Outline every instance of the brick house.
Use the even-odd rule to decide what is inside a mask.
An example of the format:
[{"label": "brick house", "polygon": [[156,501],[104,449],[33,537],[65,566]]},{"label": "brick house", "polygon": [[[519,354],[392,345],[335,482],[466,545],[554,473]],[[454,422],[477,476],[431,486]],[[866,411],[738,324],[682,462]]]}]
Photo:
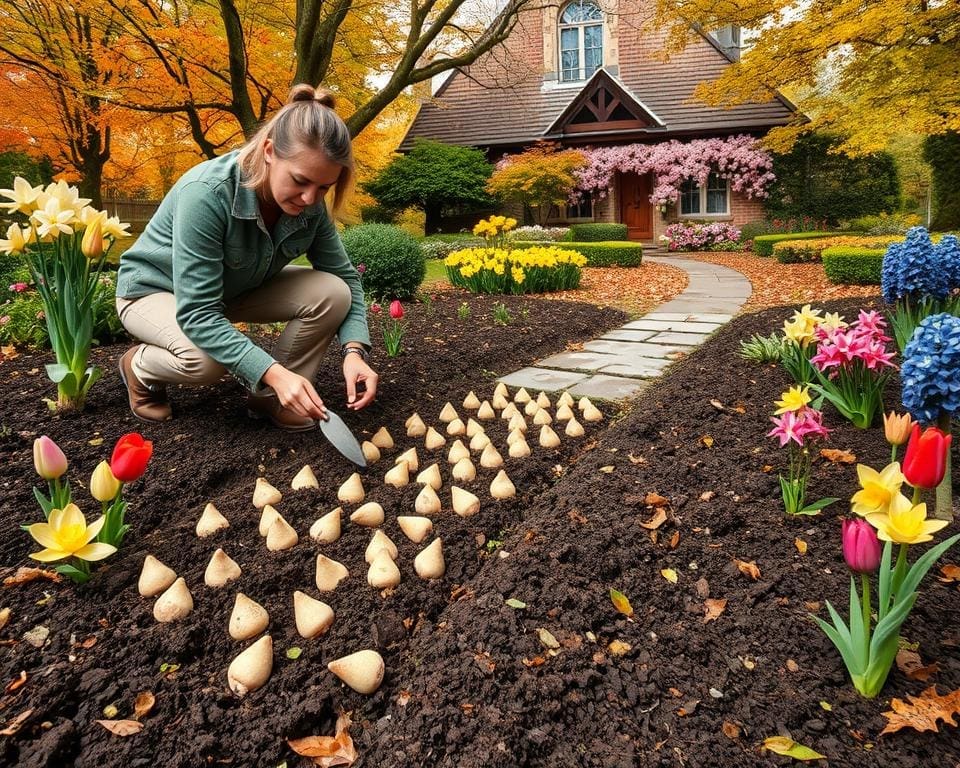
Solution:
[{"label": "brick house", "polygon": [[[715,79],[739,54],[739,28],[728,27],[715,34],[696,33],[684,51],[664,62],[662,54],[667,34],[641,32],[642,0],[573,0],[569,3],[524,11],[506,43],[484,55],[468,69],[453,72],[432,96],[419,92],[420,108],[399,150],[406,151],[418,137],[484,149],[492,161],[521,150],[538,140],[552,140],[564,146],[604,146],[750,134],[761,137],[772,127],[788,123],[796,117],[794,106],[779,95],[766,103],[748,103],[727,110],[693,102],[692,95],[698,82]],[[686,182],[678,203],[662,210],[649,202],[652,182],[651,174],[618,173],[606,197],[552,210],[549,223],[590,221],[627,223],[631,239],[655,242],[670,222],[685,219],[726,221],[738,225],[763,217],[760,202],[729,189],[727,181],[712,173],[706,185]],[[444,227],[454,231],[466,222],[451,220]]]}]

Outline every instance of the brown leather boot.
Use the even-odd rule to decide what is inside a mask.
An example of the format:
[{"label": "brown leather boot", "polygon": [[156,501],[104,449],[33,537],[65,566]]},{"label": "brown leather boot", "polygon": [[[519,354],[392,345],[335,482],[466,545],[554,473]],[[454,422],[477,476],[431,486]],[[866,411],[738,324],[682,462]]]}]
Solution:
[{"label": "brown leather boot", "polygon": [[252,418],[269,420],[275,427],[290,431],[307,431],[317,428],[318,422],[314,419],[306,416],[302,416],[289,409],[283,407],[275,395],[263,396],[248,395],[247,400],[248,415]]},{"label": "brown leather boot", "polygon": [[119,358],[118,365],[121,378],[127,389],[130,409],[136,418],[145,422],[161,422],[172,419],[172,410],[166,395],[165,388],[154,390],[141,383],[133,372],[132,365],[133,357],[139,347],[135,345]]}]

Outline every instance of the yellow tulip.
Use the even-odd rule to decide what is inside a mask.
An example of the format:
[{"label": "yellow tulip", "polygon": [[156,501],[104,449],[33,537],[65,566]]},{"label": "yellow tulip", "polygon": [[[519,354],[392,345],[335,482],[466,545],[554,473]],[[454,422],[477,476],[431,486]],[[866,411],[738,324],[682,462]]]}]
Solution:
[{"label": "yellow tulip", "polygon": [[92,260],[99,259],[102,255],[104,251],[104,242],[102,232],[102,227],[101,218],[97,217],[85,228],[81,243],[81,251],[85,257]]},{"label": "yellow tulip", "polygon": [[91,494],[97,501],[106,502],[112,501],[120,490],[121,484],[113,474],[111,470],[108,462],[104,460],[100,462],[92,474],[89,485]]},{"label": "yellow tulip", "polygon": [[799,411],[811,401],[807,386],[796,386],[789,389],[781,395],[781,400],[775,401],[775,404],[780,407],[774,413],[774,415],[780,415],[789,411]]},{"label": "yellow tulip", "polygon": [[70,503],[63,509],[52,509],[47,522],[32,524],[28,529],[31,536],[46,549],[29,555],[33,559],[43,562],[52,562],[73,556],[85,561],[95,561],[104,559],[116,551],[116,547],[103,543],[93,542],[105,522],[103,515],[88,527],[82,511],[75,504]]},{"label": "yellow tulip", "polygon": [[917,544],[932,540],[932,534],[947,526],[949,521],[943,520],[927,520],[926,504],[913,505],[909,499],[898,493],[891,502],[887,514],[876,513],[867,515],[866,520],[876,528],[879,539],[901,544]]},{"label": "yellow tulip", "polygon": [[855,493],[851,498],[851,509],[856,515],[867,516],[873,514],[886,514],[893,499],[900,495],[900,489],[905,480],[901,470],[899,462],[891,462],[879,473],[870,467],[862,464],[857,465],[858,479],[862,490]]}]

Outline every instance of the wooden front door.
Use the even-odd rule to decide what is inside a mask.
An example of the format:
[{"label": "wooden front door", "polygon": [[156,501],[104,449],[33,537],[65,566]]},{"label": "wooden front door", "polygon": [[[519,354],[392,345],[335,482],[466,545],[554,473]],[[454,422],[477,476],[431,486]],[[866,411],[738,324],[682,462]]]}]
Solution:
[{"label": "wooden front door", "polygon": [[634,173],[620,173],[620,222],[628,226],[628,237],[632,240],[648,240],[653,238],[653,232],[652,205],[650,201],[651,187],[651,181],[650,174],[639,175]]}]

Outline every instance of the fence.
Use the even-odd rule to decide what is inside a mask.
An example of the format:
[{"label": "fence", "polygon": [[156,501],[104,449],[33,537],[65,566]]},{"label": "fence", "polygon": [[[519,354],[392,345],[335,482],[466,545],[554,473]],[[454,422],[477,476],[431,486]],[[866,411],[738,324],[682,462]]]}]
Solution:
[{"label": "fence", "polygon": [[143,230],[146,224],[160,205],[160,201],[148,200],[130,200],[103,198],[103,208],[111,215],[117,215],[122,222],[129,223],[132,232],[139,232]]}]

